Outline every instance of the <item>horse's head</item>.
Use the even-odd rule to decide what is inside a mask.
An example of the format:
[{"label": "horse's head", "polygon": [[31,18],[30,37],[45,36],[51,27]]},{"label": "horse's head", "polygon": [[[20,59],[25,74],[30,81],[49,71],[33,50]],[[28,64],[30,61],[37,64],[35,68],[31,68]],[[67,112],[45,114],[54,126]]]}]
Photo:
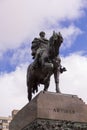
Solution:
[{"label": "horse's head", "polygon": [[63,38],[61,33],[59,31],[58,35],[58,39],[61,44],[63,42]]},{"label": "horse's head", "polygon": [[52,36],[54,41],[56,41],[60,44],[63,42],[63,38],[60,32],[58,33],[57,34],[54,30],[53,32],[53,36]]},{"label": "horse's head", "polygon": [[57,34],[54,30],[53,33],[54,34],[50,37],[49,42],[51,46],[53,45],[54,47],[55,43],[59,48],[62,42],[63,42],[63,38],[60,32],[58,33]]},{"label": "horse's head", "polygon": [[[57,34],[54,30],[53,33],[54,34],[50,37],[49,42],[49,46],[50,54],[54,55],[55,56],[57,56],[59,53],[59,46],[60,48],[62,41],[63,43],[63,38],[60,32],[58,33]],[[53,53],[54,53],[55,54],[53,54]]]}]

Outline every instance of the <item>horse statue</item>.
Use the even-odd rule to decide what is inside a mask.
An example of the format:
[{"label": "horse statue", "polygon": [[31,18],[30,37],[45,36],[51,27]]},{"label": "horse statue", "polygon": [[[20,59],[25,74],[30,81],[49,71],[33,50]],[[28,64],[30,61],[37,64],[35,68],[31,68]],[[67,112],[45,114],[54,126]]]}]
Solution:
[{"label": "horse statue", "polygon": [[28,97],[29,102],[32,98],[32,93],[38,92],[38,86],[41,84],[45,85],[44,86],[44,91],[47,91],[49,86],[50,80],[51,75],[54,74],[54,76],[56,87],[56,92],[59,93],[60,93],[59,86],[59,74],[63,72],[64,71],[66,71],[66,68],[61,66],[61,61],[59,57],[59,49],[63,41],[63,38],[61,34],[60,35],[60,31],[59,33],[53,32],[53,35],[50,37],[49,42],[46,48],[43,49],[39,55],[39,61],[38,59],[37,62],[38,65],[35,69],[34,62],[36,62],[36,61],[34,61],[28,66],[27,73],[27,80],[28,96]]}]

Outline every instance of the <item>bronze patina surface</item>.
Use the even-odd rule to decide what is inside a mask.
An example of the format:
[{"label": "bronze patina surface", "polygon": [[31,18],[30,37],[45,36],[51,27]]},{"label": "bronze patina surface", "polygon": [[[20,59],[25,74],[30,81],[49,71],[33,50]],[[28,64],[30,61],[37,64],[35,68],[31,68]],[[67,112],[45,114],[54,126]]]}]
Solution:
[{"label": "bronze patina surface", "polygon": [[34,61],[28,66],[27,73],[27,80],[28,96],[28,97],[29,102],[32,98],[32,93],[38,92],[38,85],[39,87],[41,83],[42,84],[44,85],[44,91],[47,91],[49,86],[50,80],[51,75],[54,74],[55,83],[56,87],[56,92],[59,93],[60,93],[59,84],[59,74],[67,70],[66,69],[66,68],[61,66],[61,60],[59,56],[59,50],[61,45],[63,41],[63,38],[60,32],[58,33],[57,33],[54,31],[52,35],[49,39],[49,40],[45,38],[45,32],[41,31],[39,35],[41,36],[38,38],[34,38],[34,41],[33,39],[31,47],[32,53],[32,54]]}]

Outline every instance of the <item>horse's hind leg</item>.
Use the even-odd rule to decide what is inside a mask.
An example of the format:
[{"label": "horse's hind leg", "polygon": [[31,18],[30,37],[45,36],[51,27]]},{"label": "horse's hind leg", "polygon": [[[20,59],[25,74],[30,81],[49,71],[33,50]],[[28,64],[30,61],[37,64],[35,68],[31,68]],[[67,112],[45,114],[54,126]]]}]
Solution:
[{"label": "horse's hind leg", "polygon": [[32,97],[32,91],[30,87],[28,85],[28,100],[31,101]]},{"label": "horse's hind leg", "polygon": [[59,70],[57,69],[58,70],[54,72],[54,76],[56,87],[56,92],[59,93],[60,93],[59,84]]},{"label": "horse's hind leg", "polygon": [[32,97],[32,88],[29,82],[28,85],[28,100],[31,101]]},{"label": "horse's hind leg", "polygon": [[50,78],[44,85],[44,91],[47,91],[49,86],[50,80]]}]

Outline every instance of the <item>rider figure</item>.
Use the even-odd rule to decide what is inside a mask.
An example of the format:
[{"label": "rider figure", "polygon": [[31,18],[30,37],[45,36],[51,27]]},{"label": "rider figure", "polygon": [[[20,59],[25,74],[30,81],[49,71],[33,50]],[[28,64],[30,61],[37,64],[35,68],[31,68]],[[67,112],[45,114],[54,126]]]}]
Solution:
[{"label": "rider figure", "polygon": [[32,42],[31,51],[32,49],[32,54],[34,61],[34,66],[37,66],[37,62],[39,58],[40,53],[45,49],[46,49],[46,48],[48,44],[48,39],[45,38],[45,32],[41,31],[39,34],[40,37],[38,38],[34,38],[34,40]]},{"label": "rider figure", "polygon": [[[30,54],[34,57],[31,57],[34,59],[33,66],[35,68],[39,67],[38,66],[39,56],[40,58],[41,54],[40,56],[41,52],[45,51],[43,50],[46,49],[48,44],[49,40],[45,38],[45,32],[41,31],[39,34],[40,37],[38,38],[34,38],[34,40],[32,42],[32,46],[31,47],[32,53]],[[65,68],[62,68],[61,64],[61,60],[59,56],[55,57],[54,61],[51,61],[56,63],[54,64],[61,67],[59,67],[60,69],[61,74],[64,70],[65,72]],[[50,60],[51,60],[51,59],[50,58]]]}]

